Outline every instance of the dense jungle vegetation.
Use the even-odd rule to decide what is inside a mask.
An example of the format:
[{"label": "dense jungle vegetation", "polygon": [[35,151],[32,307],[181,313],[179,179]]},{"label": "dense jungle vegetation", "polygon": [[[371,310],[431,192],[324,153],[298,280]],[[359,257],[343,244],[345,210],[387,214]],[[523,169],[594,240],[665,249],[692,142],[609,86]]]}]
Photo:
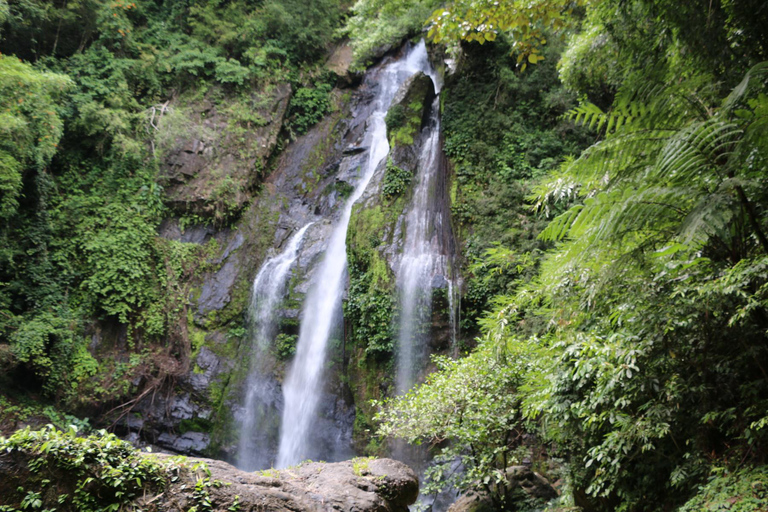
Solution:
[{"label": "dense jungle vegetation", "polygon": [[[167,114],[160,129],[164,106],[171,98],[236,97],[231,107],[233,136],[264,123],[254,112],[259,102],[249,91],[288,81],[297,88],[288,130],[303,131],[325,113],[329,85],[322,83],[317,65],[338,26],[341,9],[334,1],[313,2],[309,8],[299,1],[252,2],[47,2],[0,2],[0,72],[2,113],[0,151],[1,214],[0,319],[0,361],[9,368],[6,386],[42,394],[75,409],[114,399],[129,392],[127,381],[137,374],[171,374],[183,371],[190,344],[178,327],[187,313],[182,298],[190,292],[184,284],[205,266],[208,248],[161,239],[155,235],[162,218],[179,213],[185,223],[232,224],[241,209],[233,200],[249,186],[222,176],[213,193],[214,200],[199,211],[171,211],[164,190],[167,183],[158,165],[173,140],[195,129]],[[93,359],[83,335],[93,319],[114,319],[129,328],[130,360]]]},{"label": "dense jungle vegetation", "polygon": [[[438,371],[407,395],[379,402],[378,435],[431,445],[438,458],[426,486],[486,489],[498,510],[516,510],[500,490],[505,468],[528,459],[544,474],[556,462],[566,490],[552,509],[593,511],[768,510],[768,98],[768,5],[762,0],[454,0],[360,0],[354,4],[333,0],[71,0],[0,0],[0,408],[0,427],[9,415],[42,414],[57,424],[79,423],[132,396],[137,375],[157,380],[187,371],[191,345],[183,328],[190,280],[209,265],[212,246],[170,241],[156,235],[162,220],[175,215],[188,224],[233,225],[246,207],[240,196],[256,195],[269,167],[257,168],[252,182],[222,179],[202,209],[179,211],[165,194],[169,184],[161,169],[165,150],[188,126],[157,130],[157,117],[169,100],[234,98],[233,125],[243,131],[261,124],[251,92],[290,82],[294,92],[280,140],[304,133],[330,110],[328,96],[335,83],[323,66],[332,44],[348,38],[359,71],[405,39],[425,36],[456,61],[456,72],[447,76],[442,98],[444,146],[452,167],[452,214],[461,245],[463,358],[437,358]],[[126,327],[126,357],[96,357],[88,347],[99,320]],[[449,469],[460,458],[464,472]]]}]

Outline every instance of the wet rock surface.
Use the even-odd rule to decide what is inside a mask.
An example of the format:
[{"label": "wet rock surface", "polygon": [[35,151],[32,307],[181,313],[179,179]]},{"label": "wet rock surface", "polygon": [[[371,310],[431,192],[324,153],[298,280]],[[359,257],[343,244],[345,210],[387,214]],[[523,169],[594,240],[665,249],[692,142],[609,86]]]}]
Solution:
[{"label": "wet rock surface", "polygon": [[[343,203],[360,176],[360,170],[368,156],[368,149],[362,142],[366,120],[372,107],[373,91],[377,86],[374,73],[355,89],[333,90],[334,111],[306,134],[292,142],[274,161],[274,168],[235,227],[221,230],[208,225],[180,227],[180,218],[167,219],[157,232],[165,239],[203,244],[213,240],[219,247],[208,263],[213,267],[201,275],[189,295],[192,324],[188,327],[205,340],[190,362],[189,371],[174,381],[172,389],[165,388],[144,398],[119,425],[119,432],[127,438],[154,445],[163,450],[186,455],[213,455],[230,460],[236,460],[237,443],[232,439],[230,425],[219,431],[214,426],[237,423],[245,392],[244,368],[250,364],[248,338],[233,342],[228,330],[242,323],[249,301],[251,283],[264,259],[279,252],[298,229],[311,222],[295,264],[286,299],[279,313],[289,334],[295,334],[304,297],[312,284],[315,270],[324,256],[329,236]],[[348,445],[354,419],[354,406],[341,398],[338,382],[329,385],[318,428],[318,448],[332,444],[342,435],[342,444]],[[169,165],[175,197],[194,202],[195,191],[210,172],[199,164],[218,150],[205,141],[200,144],[188,141],[178,150],[192,155],[178,165]],[[276,422],[282,411],[282,373],[285,365],[273,363],[263,378],[270,383],[266,399],[269,431],[256,434],[276,440]],[[259,129],[250,134],[265,151],[273,149],[272,131]],[[287,92],[275,90],[273,121],[284,115],[280,102]],[[224,117],[209,110],[206,118],[209,123],[226,122]],[[213,403],[212,389],[217,389],[221,402]],[[191,204],[182,207],[180,213],[195,211]],[[335,460],[353,455],[346,452],[335,455]],[[340,60],[348,57],[341,49]],[[219,439],[220,432],[230,437]]]}]

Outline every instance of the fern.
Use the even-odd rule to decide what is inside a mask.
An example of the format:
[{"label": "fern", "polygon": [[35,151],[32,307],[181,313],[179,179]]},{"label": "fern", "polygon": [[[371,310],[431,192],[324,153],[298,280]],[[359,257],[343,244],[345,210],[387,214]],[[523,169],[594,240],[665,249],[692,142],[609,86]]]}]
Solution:
[{"label": "fern", "polygon": [[[581,202],[554,218],[540,236],[543,240],[567,242],[552,263],[554,275],[562,275],[591,260],[605,258],[608,253],[615,262],[615,272],[620,273],[622,265],[629,265],[634,255],[657,251],[660,247],[681,246],[696,252],[710,245],[727,247],[729,253],[737,256],[754,244],[755,238],[768,250],[761,225],[744,190],[755,187],[745,170],[758,158],[764,162],[763,148],[753,142],[762,136],[754,133],[768,115],[761,101],[750,99],[764,91],[768,64],[754,66],[718,109],[704,107],[694,90],[686,90],[686,84],[662,87],[652,84],[633,90],[621,91],[611,111],[605,113],[595,105],[585,103],[567,113],[566,117],[605,133],[605,138],[588,149],[577,159],[564,162],[558,174],[536,189],[533,199],[537,209],[549,213],[548,203],[581,197]],[[752,229],[745,239],[731,227],[737,221],[748,222]]]}]

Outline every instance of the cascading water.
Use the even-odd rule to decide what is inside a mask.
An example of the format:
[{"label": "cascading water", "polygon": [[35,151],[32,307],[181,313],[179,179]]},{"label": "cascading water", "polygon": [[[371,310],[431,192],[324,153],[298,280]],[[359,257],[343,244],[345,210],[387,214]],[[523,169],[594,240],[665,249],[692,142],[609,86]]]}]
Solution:
[{"label": "cascading water", "polygon": [[[403,240],[402,251],[396,273],[399,296],[399,329],[395,386],[398,394],[406,393],[415,383],[417,375],[424,369],[429,347],[436,345],[434,337],[440,335],[433,328],[435,319],[441,324],[443,319],[433,317],[433,300],[447,309],[451,352],[455,354],[457,349],[458,303],[460,281],[452,279],[455,249],[450,219],[446,161],[440,131],[440,82],[429,64],[423,72],[431,78],[435,89],[435,96],[429,109],[427,122],[423,124],[418,142],[420,149],[418,157],[414,188],[403,218]],[[391,445],[394,457],[407,463],[423,477],[431,459],[424,446],[411,446],[396,442]],[[436,511],[444,511],[457,498],[453,491],[432,495],[420,495],[416,508]]]},{"label": "cascading water", "polygon": [[367,161],[361,170],[362,175],[351,196],[344,205],[341,215],[333,229],[325,255],[312,288],[308,293],[304,304],[296,355],[288,371],[284,384],[284,405],[277,467],[284,467],[299,462],[307,457],[310,451],[309,435],[323,390],[323,370],[326,360],[326,347],[337,318],[345,285],[346,255],[346,238],[353,205],[362,196],[376,169],[389,152],[385,121],[385,115],[399,87],[413,74],[429,69],[425,45],[423,41],[408,51],[404,57],[383,67],[376,78],[378,85],[373,111],[369,119],[364,138],[364,145],[369,148]]},{"label": "cascading water", "polygon": [[414,385],[416,375],[425,364],[428,329],[431,321],[433,292],[441,289],[445,291],[451,325],[452,343],[455,343],[455,322],[454,285],[451,279],[452,239],[445,182],[445,161],[442,149],[440,129],[439,96],[436,96],[431,107],[429,121],[422,131],[422,143],[415,188],[405,220],[405,240],[397,278],[397,282],[400,293],[400,311],[398,357],[396,388],[397,393],[404,393]]},{"label": "cascading water", "polygon": [[276,428],[266,428],[271,419],[277,415],[277,404],[275,404],[276,384],[273,379],[267,378],[264,358],[274,338],[277,327],[276,317],[277,309],[283,298],[291,268],[296,260],[306,232],[312,223],[303,226],[291,239],[283,251],[278,255],[265,261],[253,282],[251,301],[248,310],[248,324],[252,342],[251,367],[246,383],[246,394],[240,428],[240,439],[238,453],[238,466],[245,470],[263,469],[271,466],[274,458],[270,453],[268,434]]}]

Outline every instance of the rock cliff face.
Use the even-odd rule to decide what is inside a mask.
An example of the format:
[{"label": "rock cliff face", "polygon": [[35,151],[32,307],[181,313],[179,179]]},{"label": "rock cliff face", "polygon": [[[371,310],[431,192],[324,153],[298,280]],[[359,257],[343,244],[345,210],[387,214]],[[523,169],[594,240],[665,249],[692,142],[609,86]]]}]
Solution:
[{"label": "rock cliff face", "polygon": [[[144,397],[118,423],[118,433],[135,442],[186,455],[211,456],[234,462],[243,440],[239,438],[248,373],[254,362],[247,330],[247,311],[254,277],[264,260],[281,252],[292,236],[310,221],[288,283],[287,296],[279,308],[278,335],[289,343],[298,335],[301,307],[340,210],[358,179],[368,155],[362,141],[376,91],[378,67],[374,67],[361,77],[347,73],[343,46],[330,60],[337,63],[340,87],[331,92],[333,109],[325,119],[277,153],[279,132],[289,105],[290,88],[278,87],[264,93],[256,113],[262,121],[246,132],[246,142],[232,143],[233,123],[239,131],[244,127],[230,109],[205,104],[184,111],[207,129],[174,139],[164,154],[175,217],[165,220],[158,233],[165,238],[210,246],[213,250],[205,268],[190,286],[184,329],[189,339],[191,353],[188,370]],[[377,445],[369,445],[372,411],[367,401],[393,393],[397,293],[395,279],[403,248],[407,208],[412,195],[413,185],[435,95],[432,79],[419,72],[400,89],[393,105],[401,119],[388,120],[391,150],[388,162],[382,163],[353,213],[347,242],[350,267],[349,305],[363,301],[363,312],[345,307],[345,322],[331,342],[326,373],[328,377],[314,434],[319,458],[346,458],[360,452],[383,453]],[[259,377],[264,412],[259,427],[247,441],[269,453],[276,448],[283,405],[282,382],[291,346],[259,352],[258,367],[270,369]],[[217,222],[186,226],[190,219],[204,218],[208,208],[215,208],[222,169],[237,185],[228,199],[241,214],[238,223],[226,228],[216,228]],[[448,351],[451,334],[444,280],[433,283],[434,302],[429,352]],[[448,213],[448,168],[441,168],[432,207]],[[394,193],[389,185],[394,168],[411,176]],[[440,235],[453,252],[450,223]],[[243,145],[248,147],[246,160],[237,160]]]},{"label": "rock cliff face", "polygon": [[174,116],[166,117],[158,122],[159,129],[167,131],[170,138],[162,152],[164,175],[169,204],[180,214],[193,214],[203,217],[213,216],[215,211],[223,206],[233,210],[240,210],[250,199],[249,189],[253,186],[275,148],[291,96],[290,84],[277,84],[256,92],[244,103],[225,98],[215,103],[207,99],[184,108]]},{"label": "rock cliff face", "polygon": [[[361,81],[346,73],[342,85],[357,84],[353,89],[335,89],[332,93],[333,111],[309,132],[288,145],[279,155],[274,155],[277,132],[285,114],[290,91],[275,87],[259,114],[268,122],[248,133],[247,145],[256,149],[251,160],[236,163],[225,142],[218,144],[192,139],[175,140],[166,160],[175,208],[179,215],[213,204],[204,192],[220,178],[214,170],[225,162],[246,192],[269,157],[270,169],[255,193],[232,200],[244,209],[240,220],[233,228],[217,229],[208,224],[185,227],[179,217],[169,219],[160,227],[160,236],[179,241],[215,245],[208,267],[193,285],[189,300],[186,328],[192,349],[189,371],[175,379],[171,386],[143,398],[130,415],[120,419],[120,433],[131,439],[187,455],[210,455],[235,461],[237,434],[247,372],[251,366],[249,340],[243,329],[253,279],[264,259],[280,252],[294,233],[309,222],[314,222],[306,234],[289,284],[288,295],[280,309],[279,334],[289,338],[297,334],[301,305],[326,247],[328,237],[338,212],[358,179],[366,154],[361,142],[376,85],[375,68]],[[350,445],[355,412],[350,392],[339,377],[344,357],[344,347],[337,343],[331,350],[328,387],[320,409],[323,418],[316,427],[318,450],[330,439],[346,438],[341,444]],[[282,402],[281,382],[287,358],[273,350],[258,357],[266,358],[258,366],[272,369],[264,378],[264,402],[272,419],[254,436],[276,441]],[[217,133],[229,133],[224,124],[238,122],[208,106],[202,124],[216,127]],[[353,456],[351,451],[337,456]]]}]

